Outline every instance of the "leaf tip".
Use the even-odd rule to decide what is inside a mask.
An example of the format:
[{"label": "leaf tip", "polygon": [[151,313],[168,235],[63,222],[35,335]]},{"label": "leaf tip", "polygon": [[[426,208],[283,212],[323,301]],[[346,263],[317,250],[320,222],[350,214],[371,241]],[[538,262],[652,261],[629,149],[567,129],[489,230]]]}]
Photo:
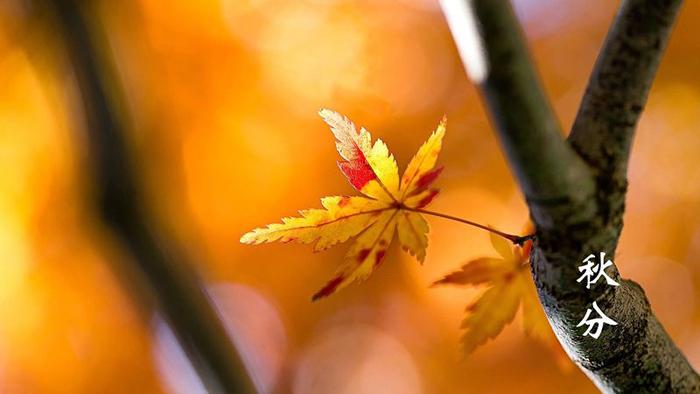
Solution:
[{"label": "leaf tip", "polygon": [[322,288],[312,296],[311,301],[315,302],[332,294],[336,291],[344,280],[345,276],[341,274],[331,280]]},{"label": "leaf tip", "polygon": [[253,230],[242,235],[239,240],[240,243],[249,245],[254,243],[255,241],[255,234]]},{"label": "leaf tip", "polygon": [[454,284],[450,277],[452,275],[447,275],[445,276],[432,282],[429,286],[429,288],[434,288],[445,285]]},{"label": "leaf tip", "polygon": [[437,280],[430,283],[428,287],[431,288],[435,288],[440,286],[444,284],[443,280],[441,279],[442,280]]}]

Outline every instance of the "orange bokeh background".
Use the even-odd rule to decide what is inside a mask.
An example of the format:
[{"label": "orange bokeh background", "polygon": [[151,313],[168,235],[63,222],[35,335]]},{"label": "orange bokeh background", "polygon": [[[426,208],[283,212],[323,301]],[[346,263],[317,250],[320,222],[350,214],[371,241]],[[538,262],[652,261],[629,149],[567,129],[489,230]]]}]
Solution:
[{"label": "orange bokeh background", "polygon": [[[354,193],[338,170],[332,135],[316,114],[321,106],[338,110],[386,141],[402,168],[445,113],[449,125],[440,162],[446,169],[438,182],[442,192],[430,208],[518,233],[527,219],[527,209],[501,152],[475,87],[469,83],[436,0],[233,0],[179,1],[131,0],[117,3],[102,1],[97,8],[117,67],[132,124],[130,137],[150,199],[149,207],[193,257],[259,385],[264,391],[310,393],[596,392],[594,387],[576,367],[522,333],[520,316],[497,337],[460,362],[459,327],[464,307],[481,291],[452,288],[429,289],[430,283],[468,259],[492,253],[486,233],[431,217],[430,245],[424,267],[396,247],[388,253],[384,264],[369,280],[312,305],[310,295],[325,283],[342,259],[344,245],[319,254],[302,244],[251,246],[238,244],[241,233],[318,204],[320,196]],[[87,202],[86,148],[73,79],[50,67],[36,67],[35,52],[25,49],[33,27],[16,0],[0,5],[0,300],[0,392],[191,392],[200,387],[159,317],[145,317],[112,268],[124,255]],[[686,2],[640,124],[632,156],[626,225],[615,260],[623,275],[641,283],[662,323],[696,368],[700,368],[700,108],[699,2]],[[547,91],[565,129],[571,125],[589,73],[615,10],[616,2],[571,0],[556,2],[521,0],[515,1]]]}]

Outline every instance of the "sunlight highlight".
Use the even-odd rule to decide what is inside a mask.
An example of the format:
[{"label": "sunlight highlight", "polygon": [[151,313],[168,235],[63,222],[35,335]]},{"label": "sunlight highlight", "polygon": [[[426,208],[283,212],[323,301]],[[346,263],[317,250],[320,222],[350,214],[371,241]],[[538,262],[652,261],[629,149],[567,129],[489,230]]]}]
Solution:
[{"label": "sunlight highlight", "polygon": [[488,66],[481,36],[474,14],[471,0],[439,0],[454,39],[468,75],[474,83],[480,84],[486,79],[488,71]]}]

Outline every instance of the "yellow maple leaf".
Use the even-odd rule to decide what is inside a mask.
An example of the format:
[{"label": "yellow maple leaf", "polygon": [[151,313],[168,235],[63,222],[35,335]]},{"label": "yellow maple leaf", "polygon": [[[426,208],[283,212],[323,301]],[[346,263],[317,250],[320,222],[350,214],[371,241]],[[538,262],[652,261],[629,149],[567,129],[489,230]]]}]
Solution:
[{"label": "yellow maple leaf", "polygon": [[323,250],[356,236],[358,236],[346,255],[344,263],[333,278],[311,298],[315,300],[329,295],[353,282],[366,279],[381,262],[396,233],[401,247],[422,262],[426,256],[428,224],[418,211],[430,203],[439,191],[431,186],[443,168],[434,168],[441,148],[447,122],[444,118],[410,162],[402,177],[399,181],[398,167],[384,142],[379,139],[372,143],[370,132],[363,128],[358,132],[354,124],[345,117],[334,111],[323,109],[318,113],[330,127],[336,139],[336,147],[342,159],[337,164],[352,186],[365,196],[341,196],[325,197],[321,200],[323,209],[312,209],[300,211],[300,217],[283,218],[282,222],[255,229],[243,235],[240,241],[249,245],[275,241],[309,243],[316,243],[314,250]]},{"label": "yellow maple leaf", "polygon": [[512,245],[502,238],[490,233],[491,244],[500,256],[499,258],[479,258],[468,262],[457,271],[451,273],[434,283],[434,285],[452,284],[477,286],[482,285],[490,286],[480,297],[466,308],[466,315],[461,326],[463,330],[462,343],[465,354],[469,354],[488,340],[496,337],[514,318],[519,306],[522,305],[523,321],[523,328],[526,334],[554,348],[560,348],[540,304],[536,290],[530,274],[528,262],[532,241],[526,241],[523,246]]}]

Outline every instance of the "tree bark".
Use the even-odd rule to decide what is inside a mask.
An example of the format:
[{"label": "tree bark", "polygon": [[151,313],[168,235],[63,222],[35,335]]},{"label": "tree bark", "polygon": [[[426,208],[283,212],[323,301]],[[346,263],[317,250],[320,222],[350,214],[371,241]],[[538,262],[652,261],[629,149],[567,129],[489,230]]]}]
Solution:
[{"label": "tree bark", "polygon": [[[581,274],[577,268],[588,254],[604,252],[610,257],[614,256],[621,230],[627,184],[626,171],[633,135],[659,62],[681,5],[682,0],[628,0],[623,2],[601,51],[569,139],[564,139],[541,87],[530,59],[520,26],[507,0],[459,0],[471,15],[462,18],[462,22],[476,21],[477,47],[484,59],[479,73],[469,72],[481,90],[507,157],[527,201],[536,230],[536,241],[531,254],[531,269],[541,302],[556,335],[571,358],[601,390],[609,392],[700,392],[700,378],[657,320],[641,287],[631,280],[621,279],[615,265],[606,269],[606,273],[621,286],[612,286],[600,281],[589,290],[576,280]],[[594,302],[619,325],[605,327],[598,339],[582,335],[586,327],[576,327]],[[443,0],[443,7],[454,36],[459,18],[454,16],[452,0]],[[474,59],[464,59],[468,51],[459,50],[469,70]],[[460,47],[460,38],[454,38]]]}]

